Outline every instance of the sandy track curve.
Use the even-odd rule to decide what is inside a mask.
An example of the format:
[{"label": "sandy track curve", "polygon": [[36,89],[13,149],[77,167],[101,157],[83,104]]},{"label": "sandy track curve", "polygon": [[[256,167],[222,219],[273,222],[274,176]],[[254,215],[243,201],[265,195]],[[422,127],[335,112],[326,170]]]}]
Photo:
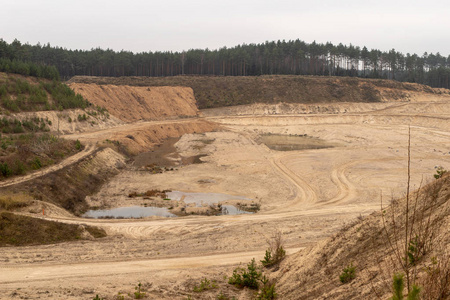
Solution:
[{"label": "sandy track curve", "polygon": [[331,173],[331,179],[334,184],[338,187],[338,192],[336,196],[322,203],[322,205],[336,204],[340,203],[344,203],[349,200],[356,196],[356,189],[346,176],[345,173],[351,166],[362,162],[360,161],[355,161],[339,166],[338,168],[334,168]]},{"label": "sandy track curve", "polygon": [[[33,265],[10,268],[11,267],[0,267],[0,281],[3,284],[20,283],[39,281],[45,281],[64,278],[83,277],[93,277],[118,274],[128,274],[146,272],[161,270],[195,269],[212,266],[221,267],[219,266],[233,265],[250,261],[253,257],[264,257],[264,251],[249,251],[251,252],[230,253],[214,255],[188,257],[178,258],[156,259],[127,261],[97,262],[72,264],[52,265]],[[288,255],[296,252],[303,248],[291,248],[286,250]]]},{"label": "sandy track curve", "polygon": [[284,154],[274,158],[270,159],[271,164],[289,181],[294,185],[297,190],[295,193],[295,198],[293,202],[286,206],[286,209],[292,209],[293,206],[297,207],[301,206],[303,210],[317,201],[317,196],[313,188],[306,181],[302,179],[296,174],[289,169],[282,161],[284,159],[288,160],[289,158],[298,156],[300,154]]}]

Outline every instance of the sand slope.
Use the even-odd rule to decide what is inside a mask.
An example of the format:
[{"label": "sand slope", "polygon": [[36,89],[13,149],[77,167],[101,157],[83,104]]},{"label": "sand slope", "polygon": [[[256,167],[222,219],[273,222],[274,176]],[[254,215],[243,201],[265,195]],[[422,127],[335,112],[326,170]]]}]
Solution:
[{"label": "sand slope", "polygon": [[100,106],[104,107],[113,115],[126,122],[131,122],[141,120],[158,120],[182,116],[196,116],[198,111],[196,106],[196,102],[192,89],[185,87],[139,87],[89,84],[71,83],[70,87],[94,104]]}]

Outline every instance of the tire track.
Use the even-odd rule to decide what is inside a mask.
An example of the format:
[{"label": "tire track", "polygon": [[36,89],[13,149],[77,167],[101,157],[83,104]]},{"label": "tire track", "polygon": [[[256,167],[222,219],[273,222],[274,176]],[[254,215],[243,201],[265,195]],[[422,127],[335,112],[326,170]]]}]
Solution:
[{"label": "tire track", "polygon": [[306,181],[302,179],[296,174],[289,169],[281,160],[291,158],[300,155],[296,153],[297,154],[287,154],[279,156],[274,158],[270,158],[270,162],[275,168],[284,177],[294,185],[296,189],[294,201],[285,207],[290,209],[293,207],[302,206],[302,208],[309,206],[316,202],[317,202],[317,196],[313,188]]},{"label": "tire track", "polygon": [[349,180],[344,173],[352,166],[361,163],[361,161],[355,161],[350,163],[345,164],[333,169],[331,173],[331,181],[337,186],[338,190],[337,195],[330,199],[322,203],[322,205],[338,204],[342,204],[355,197],[357,189]]},{"label": "tire track", "polygon": [[[248,261],[255,257],[260,257],[264,256],[264,251],[245,251],[247,252],[217,254],[213,255],[173,258],[123,261],[96,262],[71,264],[51,265],[37,265],[21,266],[20,268],[12,267],[2,267],[0,274],[0,283],[5,284],[31,282],[52,280],[64,278],[71,278],[109,276],[117,274],[128,274],[157,271],[162,270],[175,270],[222,266],[233,265]],[[286,249],[288,255],[303,249],[303,247]]]}]

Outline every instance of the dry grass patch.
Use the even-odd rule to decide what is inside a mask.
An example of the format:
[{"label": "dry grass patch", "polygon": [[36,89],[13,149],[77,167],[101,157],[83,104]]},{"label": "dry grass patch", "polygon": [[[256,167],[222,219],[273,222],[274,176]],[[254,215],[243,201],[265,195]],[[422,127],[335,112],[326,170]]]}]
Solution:
[{"label": "dry grass patch", "polygon": [[19,193],[19,194],[0,195],[0,211],[1,209],[8,210],[12,210],[17,208],[21,208],[29,205],[32,200],[33,200],[31,196],[28,195],[23,193]]}]

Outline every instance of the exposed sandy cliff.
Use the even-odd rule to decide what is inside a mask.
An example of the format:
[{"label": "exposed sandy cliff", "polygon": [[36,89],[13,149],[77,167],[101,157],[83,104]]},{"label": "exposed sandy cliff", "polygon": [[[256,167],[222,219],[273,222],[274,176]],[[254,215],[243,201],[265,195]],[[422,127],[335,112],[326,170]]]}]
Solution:
[{"label": "exposed sandy cliff", "polygon": [[188,116],[196,116],[198,111],[196,105],[196,101],[192,89],[185,87],[138,87],[73,83],[69,86],[82,95],[92,103],[96,105],[104,107],[113,115],[126,122],[131,122],[141,120],[159,120],[173,117]]}]

